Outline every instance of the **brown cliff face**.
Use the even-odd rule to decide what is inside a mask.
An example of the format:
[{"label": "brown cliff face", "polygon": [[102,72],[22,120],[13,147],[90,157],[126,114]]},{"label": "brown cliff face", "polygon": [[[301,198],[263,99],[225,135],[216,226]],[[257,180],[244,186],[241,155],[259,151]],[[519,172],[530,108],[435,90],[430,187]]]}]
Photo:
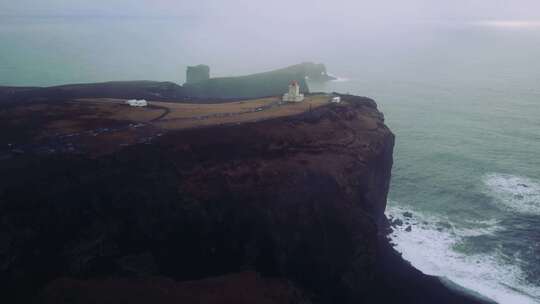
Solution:
[{"label": "brown cliff face", "polygon": [[377,221],[383,216],[391,173],[394,138],[372,101],[349,96],[349,104],[319,108],[299,116],[225,128],[211,128],[177,133],[166,139],[170,151],[178,161],[175,165],[182,179],[181,191],[203,204],[233,207],[235,211],[224,219],[224,223],[236,225],[239,235],[231,235],[231,239],[242,239],[245,244],[240,244],[236,255],[243,256],[237,266],[253,268],[265,274],[287,277],[309,290],[316,290],[324,299],[335,300],[338,294],[341,300],[357,298],[363,291],[357,286],[367,279],[376,258]]},{"label": "brown cliff face", "polygon": [[[94,279],[103,277],[161,276],[180,281],[190,281],[253,270],[264,277],[278,278],[303,290],[315,302],[353,302],[369,298],[369,286],[374,285],[377,256],[377,223],[383,216],[390,179],[394,138],[371,99],[342,95],[343,103],[319,107],[300,115],[250,123],[170,132],[148,145],[135,145],[109,155],[92,158],[81,156],[57,156],[35,159],[24,155],[1,166],[4,185],[0,191],[3,237],[1,282],[17,297],[31,289],[39,290],[57,278]],[[41,301],[56,301],[61,284],[55,283],[41,294]],[[81,290],[70,297],[76,302],[94,289],[99,294],[94,284],[75,283]],[[288,298],[275,303],[300,302]]]}]

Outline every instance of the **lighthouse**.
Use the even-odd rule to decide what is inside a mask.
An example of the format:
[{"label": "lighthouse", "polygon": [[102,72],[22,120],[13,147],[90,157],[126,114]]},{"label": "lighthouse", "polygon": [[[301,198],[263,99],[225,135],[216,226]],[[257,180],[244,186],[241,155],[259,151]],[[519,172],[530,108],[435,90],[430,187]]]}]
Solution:
[{"label": "lighthouse", "polygon": [[299,81],[293,80],[289,85],[289,91],[283,95],[283,102],[300,102],[304,100],[304,95],[300,93],[300,86],[298,82]]}]

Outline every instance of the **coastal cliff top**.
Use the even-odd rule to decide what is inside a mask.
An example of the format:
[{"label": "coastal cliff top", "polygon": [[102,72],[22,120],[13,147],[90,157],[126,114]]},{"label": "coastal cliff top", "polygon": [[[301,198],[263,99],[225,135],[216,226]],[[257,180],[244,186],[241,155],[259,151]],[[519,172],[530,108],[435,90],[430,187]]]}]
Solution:
[{"label": "coastal cliff top", "polygon": [[[64,101],[37,101],[0,109],[0,142],[4,143],[0,149],[0,158],[6,158],[13,154],[37,153],[42,154],[55,154],[59,152],[105,154],[116,151],[123,147],[139,143],[148,143],[170,131],[225,125],[232,125],[300,115],[325,106],[346,106],[351,102],[346,100],[340,104],[330,104],[330,99],[335,95],[323,94],[307,95],[305,101],[297,103],[281,103],[280,96],[213,104],[207,103],[198,104],[150,101],[147,107],[132,107],[126,104],[126,99],[87,98]],[[376,120],[369,121],[365,121],[367,129],[376,127]],[[365,104],[375,107],[374,102],[364,97]]]},{"label": "coastal cliff top", "polygon": [[327,104],[331,98],[331,95],[320,94],[307,96],[303,102],[295,103],[282,103],[280,97],[273,97],[236,101],[225,103],[183,103],[152,101],[148,103],[149,107],[130,107],[125,104],[125,99],[78,99],[75,103],[69,104],[79,110],[92,110],[108,118],[116,120],[127,120],[139,123],[149,123],[168,130],[176,130],[225,124],[251,122],[286,116],[296,115]]}]

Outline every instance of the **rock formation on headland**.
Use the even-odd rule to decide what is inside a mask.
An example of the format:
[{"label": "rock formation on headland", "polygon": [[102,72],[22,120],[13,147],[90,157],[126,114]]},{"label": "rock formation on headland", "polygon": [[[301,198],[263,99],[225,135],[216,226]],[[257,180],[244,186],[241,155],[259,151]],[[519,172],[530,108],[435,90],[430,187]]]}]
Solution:
[{"label": "rock formation on headland", "polygon": [[210,78],[210,67],[206,65],[198,65],[196,66],[189,66],[187,67],[186,76],[186,83],[189,84],[197,83],[209,80]]}]

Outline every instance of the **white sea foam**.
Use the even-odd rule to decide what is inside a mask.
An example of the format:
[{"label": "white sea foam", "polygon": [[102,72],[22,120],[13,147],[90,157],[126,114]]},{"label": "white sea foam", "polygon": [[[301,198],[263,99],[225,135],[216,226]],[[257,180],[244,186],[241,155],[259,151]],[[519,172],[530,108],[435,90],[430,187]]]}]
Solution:
[{"label": "white sea foam", "polygon": [[489,220],[468,222],[476,228],[460,228],[458,231],[459,236],[464,237],[470,237],[479,236],[492,235],[496,232],[500,231],[504,229],[504,227],[499,226],[499,219],[493,219]]},{"label": "white sea foam", "polygon": [[502,174],[489,174],[484,176],[483,181],[486,187],[486,193],[494,198],[496,203],[503,208],[522,213],[531,214],[540,214],[540,182],[524,177]]},{"label": "white sea foam", "polygon": [[[396,227],[390,237],[397,250],[402,253],[403,257],[424,273],[445,278],[465,288],[477,292],[502,304],[519,304],[540,303],[540,288],[526,283],[523,271],[516,265],[510,265],[502,262],[495,252],[493,255],[476,254],[468,255],[454,249],[465,237],[492,234],[503,227],[498,226],[496,221],[480,223],[480,229],[459,229],[446,219],[433,216],[429,216],[416,212],[404,209],[391,204],[387,210],[387,216],[403,221],[404,225]],[[412,218],[408,218],[403,215],[407,211],[412,213]],[[405,231],[409,225],[413,229],[409,232]]]}]

